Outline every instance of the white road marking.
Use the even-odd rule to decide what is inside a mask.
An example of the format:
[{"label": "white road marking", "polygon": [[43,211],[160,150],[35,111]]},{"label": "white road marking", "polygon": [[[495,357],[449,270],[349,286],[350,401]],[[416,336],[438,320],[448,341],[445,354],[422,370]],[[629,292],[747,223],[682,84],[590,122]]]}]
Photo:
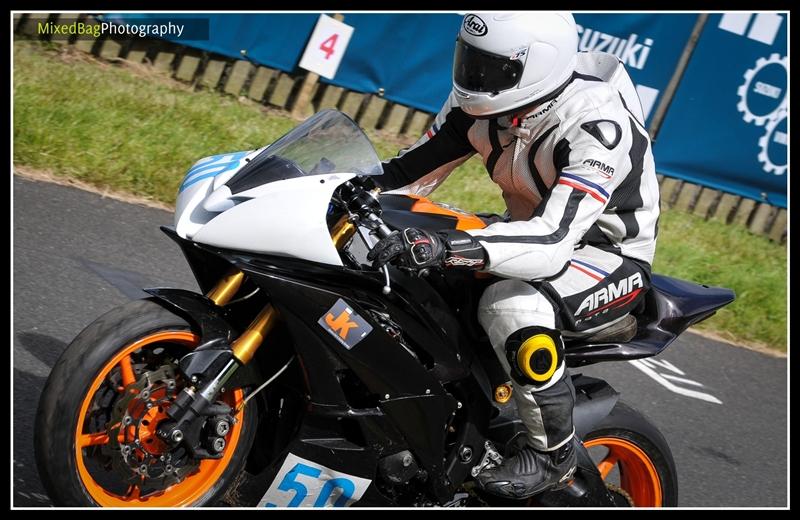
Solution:
[{"label": "white road marking", "polygon": [[640,362],[646,366],[653,368],[660,367],[665,368],[679,375],[683,376],[687,375],[684,372],[671,363],[665,360],[647,359],[641,359]]},{"label": "white road marking", "polygon": [[[645,363],[641,360],[631,360],[629,363],[672,392],[689,397],[722,405],[722,401],[710,394],[696,390],[687,389],[676,385],[653,369],[652,366],[656,361],[651,359]],[[665,367],[664,363],[668,364],[670,370],[674,370],[682,374],[685,374],[670,363],[660,359],[657,364]],[[691,382],[703,387],[702,384],[692,381]]]},{"label": "white road marking", "polygon": [[677,382],[683,383],[688,385],[695,386],[704,387],[701,383],[688,379],[668,374],[659,374],[665,378]]}]

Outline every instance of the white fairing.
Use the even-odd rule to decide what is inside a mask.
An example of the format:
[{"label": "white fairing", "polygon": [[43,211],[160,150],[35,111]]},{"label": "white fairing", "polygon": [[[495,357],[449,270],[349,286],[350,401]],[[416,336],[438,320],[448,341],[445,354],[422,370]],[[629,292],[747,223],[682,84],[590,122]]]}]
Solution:
[{"label": "white fairing", "polygon": [[333,194],[339,185],[359,175],[382,175],[381,163],[367,137],[354,121],[344,114],[334,110],[322,110],[268,146],[257,150],[236,152],[211,156],[200,160],[189,169],[180,187],[176,206],[175,227],[178,235],[194,242],[230,249],[296,258],[338,266],[343,264],[331,237],[327,218]]},{"label": "white fairing", "polygon": [[[254,151],[225,154],[203,158],[195,163],[190,169],[182,184],[176,203],[176,208],[174,222],[177,232],[182,238],[192,239],[194,235],[218,213],[204,210],[203,205],[211,193],[231,178],[250,160],[264,148]],[[238,157],[238,164],[226,170],[220,172],[231,159]],[[195,175],[191,172],[200,172]]]},{"label": "white fairing", "polygon": [[339,266],[343,264],[331,239],[326,219],[329,202],[335,188],[356,175],[338,173],[302,177],[272,182],[241,193],[236,196],[251,198],[220,213],[207,211],[203,207],[216,186],[226,189],[222,184],[230,178],[245,164],[243,159],[241,165],[214,178],[204,179],[195,183],[179,194],[175,216],[175,224],[178,235],[199,243],[238,250],[292,257]]},{"label": "white fairing", "polygon": [[340,266],[342,262],[332,241],[326,221],[326,215],[333,192],[337,186],[356,176],[352,174],[325,174],[316,176],[302,177],[273,182],[247,191],[240,195],[254,198],[237,205],[214,218],[194,235],[193,240],[200,243],[239,250],[276,254]]}]

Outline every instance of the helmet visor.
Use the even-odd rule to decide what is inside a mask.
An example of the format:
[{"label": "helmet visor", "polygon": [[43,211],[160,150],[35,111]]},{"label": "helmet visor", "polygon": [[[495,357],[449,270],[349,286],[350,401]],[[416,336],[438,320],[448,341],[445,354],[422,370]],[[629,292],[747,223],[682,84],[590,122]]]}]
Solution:
[{"label": "helmet visor", "polygon": [[520,60],[512,60],[507,57],[493,54],[477,49],[458,38],[456,42],[454,60],[453,79],[456,84],[466,90],[477,92],[498,92],[511,88],[519,83],[522,73],[523,66]]}]

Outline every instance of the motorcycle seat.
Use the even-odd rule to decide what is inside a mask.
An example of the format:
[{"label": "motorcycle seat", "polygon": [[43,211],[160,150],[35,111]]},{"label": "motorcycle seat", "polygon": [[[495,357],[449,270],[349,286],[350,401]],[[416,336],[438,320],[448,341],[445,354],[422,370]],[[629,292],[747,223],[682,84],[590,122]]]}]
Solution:
[{"label": "motorcycle seat", "polygon": [[564,337],[565,342],[572,342],[579,341],[586,344],[593,343],[624,343],[629,341],[635,337],[638,326],[638,322],[634,315],[628,314],[620,319],[602,328],[585,333],[565,332]]}]

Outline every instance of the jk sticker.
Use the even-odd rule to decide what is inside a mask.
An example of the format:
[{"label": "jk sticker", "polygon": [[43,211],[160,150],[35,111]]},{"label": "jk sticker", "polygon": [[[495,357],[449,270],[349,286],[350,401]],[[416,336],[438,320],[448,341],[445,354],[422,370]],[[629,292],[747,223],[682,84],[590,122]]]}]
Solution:
[{"label": "jk sticker", "polygon": [[334,305],[318,320],[319,324],[346,348],[350,350],[372,331],[372,327],[360,316],[351,309],[342,299],[338,299]]}]

